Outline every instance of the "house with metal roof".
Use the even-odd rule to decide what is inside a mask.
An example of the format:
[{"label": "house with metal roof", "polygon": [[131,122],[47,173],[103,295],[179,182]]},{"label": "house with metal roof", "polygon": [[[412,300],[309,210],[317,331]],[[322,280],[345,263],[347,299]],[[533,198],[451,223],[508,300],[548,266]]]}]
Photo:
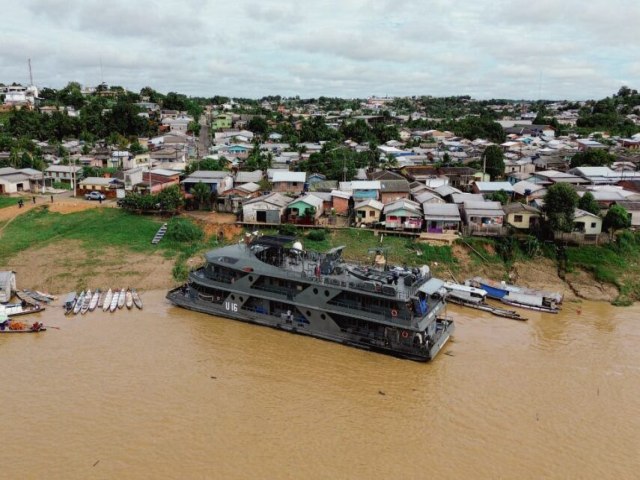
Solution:
[{"label": "house with metal roof", "polygon": [[259,183],[263,179],[264,175],[262,170],[256,170],[254,171],[238,171],[235,177],[234,184],[237,186],[242,185],[248,183]]},{"label": "house with metal roof", "polygon": [[[23,169],[21,170],[10,167],[0,168],[0,194],[7,194],[32,191],[31,181],[35,179],[33,174],[28,173],[28,169]],[[42,178],[41,172],[35,171],[40,178]]]},{"label": "house with metal roof", "polygon": [[569,173],[575,175],[582,177],[586,179],[595,185],[610,184],[614,184],[623,180],[640,180],[640,172],[629,172],[627,171],[617,172],[607,167],[577,167],[569,170]]},{"label": "house with metal roof", "polygon": [[286,208],[285,213],[288,222],[298,224],[304,224],[313,225],[323,213],[323,199],[313,194],[307,194],[289,202]]},{"label": "house with metal roof", "polygon": [[189,175],[181,182],[185,192],[190,194],[194,186],[199,183],[206,184],[212,192],[222,193],[232,188],[233,188],[233,177],[231,173],[227,171],[216,171],[198,170]]},{"label": "house with metal roof", "polygon": [[276,192],[289,193],[300,193],[304,190],[306,179],[306,172],[292,172],[288,171],[278,170],[273,173],[271,181],[272,185],[272,190]]},{"label": "house with metal roof", "polygon": [[422,220],[423,213],[421,205],[413,201],[406,199],[401,199],[386,205],[383,210],[385,224],[385,228],[390,229],[398,229],[419,230],[422,228],[423,218]]},{"label": "house with metal roof", "polygon": [[242,203],[243,222],[255,223],[280,224],[284,215],[285,210],[291,199],[277,192],[274,192],[268,195],[265,195],[248,200]]},{"label": "house with metal roof", "polygon": [[379,200],[386,204],[399,199],[405,198],[409,198],[410,192],[409,182],[406,179],[402,178],[400,179],[380,180]]},{"label": "house with metal roof", "polygon": [[502,208],[506,215],[506,223],[517,230],[529,230],[539,225],[541,217],[541,211],[535,208],[518,202],[513,202],[502,207]]},{"label": "house with metal roof", "polygon": [[427,233],[443,233],[446,231],[459,231],[461,226],[462,221],[458,207],[454,204],[424,203],[422,205]]},{"label": "house with metal roof", "polygon": [[500,202],[490,201],[485,201],[481,202],[475,201],[464,201],[462,208],[462,214],[464,222],[470,234],[487,235],[501,235],[503,232],[504,220],[505,214]]},{"label": "house with metal roof", "polygon": [[503,191],[511,196],[513,193],[513,188],[510,182],[504,181],[494,181],[492,182],[474,182],[472,186],[472,191],[477,194],[488,195],[498,192]]},{"label": "house with metal roof", "polygon": [[380,221],[382,212],[384,208],[384,204],[374,199],[367,199],[354,205],[355,216],[356,224],[357,226],[374,224]]},{"label": "house with metal roof", "polygon": [[596,235],[602,233],[602,218],[589,212],[576,208],[574,214],[573,231],[576,232],[588,235]]}]

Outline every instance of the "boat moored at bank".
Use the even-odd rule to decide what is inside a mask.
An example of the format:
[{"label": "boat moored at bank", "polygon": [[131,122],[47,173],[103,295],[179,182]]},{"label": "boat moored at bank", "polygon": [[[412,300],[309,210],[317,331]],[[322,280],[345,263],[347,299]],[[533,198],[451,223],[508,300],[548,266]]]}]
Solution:
[{"label": "boat moored at bank", "polygon": [[441,280],[432,277],[427,266],[412,269],[365,266],[346,262],[342,259],[343,247],[337,247],[326,253],[307,251],[293,237],[277,236],[254,236],[244,242],[216,249],[206,254],[206,265],[190,273],[187,283],[169,292],[167,298],[177,306],[205,313],[258,324],[420,361],[428,361],[437,355],[454,331],[454,322],[443,315],[445,291]]}]

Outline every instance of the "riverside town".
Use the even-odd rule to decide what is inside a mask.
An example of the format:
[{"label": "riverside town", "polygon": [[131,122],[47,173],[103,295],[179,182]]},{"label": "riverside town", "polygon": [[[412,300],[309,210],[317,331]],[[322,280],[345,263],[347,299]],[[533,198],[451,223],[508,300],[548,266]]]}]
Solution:
[{"label": "riverside town", "polygon": [[[237,392],[226,364],[257,360],[266,348],[278,371],[309,357],[322,364],[325,356],[361,365],[400,362],[384,368],[394,377],[436,375],[443,384],[465,355],[478,361],[487,353],[479,337],[501,350],[506,339],[529,337],[549,350],[549,328],[572,329],[599,308],[638,320],[634,302],[640,301],[640,93],[626,86],[600,100],[477,100],[468,96],[394,96],[355,98],[266,96],[261,98],[193,97],[181,93],[71,82],[61,89],[12,83],[0,87],[0,349],[46,338],[33,355],[56,363],[44,353],[79,347],[76,342],[88,342],[110,362],[112,345],[138,352],[130,361],[145,364],[163,349],[168,363],[191,370],[172,373],[177,378],[198,372],[232,403]],[[102,451],[88,466],[107,468],[109,451]],[[375,387],[377,397],[400,395],[390,384]],[[174,342],[188,344],[179,358],[173,355]],[[155,389],[153,374],[135,380]],[[117,378],[104,389],[126,388]],[[527,412],[534,424],[545,414]],[[231,360],[215,362],[224,350]],[[202,399],[219,394],[201,390]]]}]

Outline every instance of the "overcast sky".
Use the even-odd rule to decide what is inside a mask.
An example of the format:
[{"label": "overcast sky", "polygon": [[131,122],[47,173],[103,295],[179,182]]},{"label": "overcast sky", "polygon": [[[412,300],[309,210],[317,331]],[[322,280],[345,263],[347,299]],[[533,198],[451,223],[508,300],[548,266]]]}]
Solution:
[{"label": "overcast sky", "polygon": [[0,31],[0,82],[28,83],[27,58],[31,58],[35,84],[60,88],[72,80],[94,86],[103,80],[110,85],[120,85],[135,91],[148,85],[164,93],[171,91],[203,96],[222,95],[252,97],[268,95],[364,97],[374,95],[470,95],[475,98],[580,99],[601,98],[615,93],[623,84],[640,90],[640,0],[336,0],[159,0],[0,0],[3,19]]}]

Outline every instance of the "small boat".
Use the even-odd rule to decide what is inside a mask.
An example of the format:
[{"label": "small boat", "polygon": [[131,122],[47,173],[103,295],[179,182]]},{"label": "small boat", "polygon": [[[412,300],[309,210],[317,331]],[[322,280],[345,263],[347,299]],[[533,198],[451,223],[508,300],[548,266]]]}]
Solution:
[{"label": "small boat", "polygon": [[46,331],[46,327],[40,322],[35,322],[31,325],[25,324],[21,322],[11,320],[0,316],[0,334],[25,333],[37,333]]},{"label": "small boat", "polygon": [[141,298],[135,289],[132,289],[132,295],[133,301],[135,305],[138,309],[142,309],[143,308],[143,304]]},{"label": "small boat", "polygon": [[134,304],[133,302],[133,298],[132,293],[130,289],[127,289],[125,297],[125,304],[128,310],[132,309]]},{"label": "small boat", "polygon": [[80,311],[84,303],[85,293],[86,292],[82,291],[75,304],[73,310],[74,315],[77,315]]},{"label": "small boat", "polygon": [[100,290],[99,289],[100,293],[96,307],[96,309],[102,309],[106,292]]},{"label": "small boat", "polygon": [[57,299],[57,297],[48,293],[36,290],[35,292],[39,295],[43,297],[49,298],[52,301]]},{"label": "small boat", "polygon": [[508,296],[501,299],[501,302],[508,305],[521,308],[548,313],[557,314],[561,309],[552,301],[547,298],[523,294],[515,294],[513,293]]},{"label": "small boat", "polygon": [[32,291],[27,289],[23,289],[24,294],[25,293],[34,299],[39,302],[49,303],[54,299],[45,295],[40,294],[36,291]]},{"label": "small boat", "polygon": [[125,289],[123,288],[122,288],[119,293],[117,305],[118,308],[121,309],[124,307],[126,299],[125,297],[126,297]]},{"label": "small boat", "polygon": [[74,290],[74,292],[70,292],[65,298],[63,305],[65,315],[67,315],[71,313],[72,312],[78,297],[77,298],[77,294]]},{"label": "small boat", "polygon": [[92,297],[88,308],[90,312],[93,312],[96,308],[101,294],[100,289],[97,289],[93,295],[93,297]]},{"label": "small boat", "polygon": [[119,297],[119,293],[116,289],[113,293],[112,299],[109,308],[110,312],[114,312],[118,307]]},{"label": "small boat", "polygon": [[103,307],[102,307],[105,312],[109,310],[113,296],[113,291],[109,288],[103,300]]},{"label": "small boat", "polygon": [[481,288],[487,291],[487,296],[501,301],[506,304],[514,306],[552,313],[556,312],[560,309],[559,305],[562,303],[563,297],[562,293],[538,290],[509,284],[505,282],[496,282],[479,277],[474,277],[473,279],[467,280],[466,284],[473,287]]},{"label": "small boat", "polygon": [[23,291],[16,291],[15,293],[16,295],[20,300],[32,305],[38,305],[40,302],[35,299],[30,295]]},{"label": "small boat", "polygon": [[89,309],[89,308],[92,298],[92,293],[90,289],[87,291],[83,300],[83,303],[80,312],[83,316]]},{"label": "small boat", "polygon": [[12,317],[30,314],[38,313],[46,309],[45,307],[40,305],[31,305],[25,304],[24,306],[21,304],[6,304],[4,305],[0,305],[0,317],[6,316],[8,317]]},{"label": "small boat", "polygon": [[508,310],[493,306],[486,303],[487,292],[483,289],[472,287],[451,282],[445,282],[444,286],[447,290],[447,294],[446,301],[455,304],[488,312],[494,315],[505,318],[522,321],[528,320],[520,315],[520,314],[512,310]]}]

